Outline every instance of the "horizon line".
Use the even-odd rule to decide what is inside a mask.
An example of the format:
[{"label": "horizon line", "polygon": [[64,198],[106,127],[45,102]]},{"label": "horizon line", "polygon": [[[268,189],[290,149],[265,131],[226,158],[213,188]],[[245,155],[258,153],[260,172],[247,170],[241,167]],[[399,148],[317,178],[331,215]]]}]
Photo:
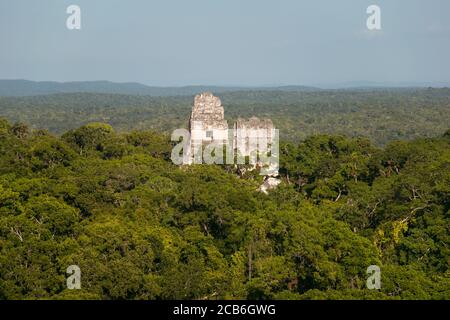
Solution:
[{"label": "horizon line", "polygon": [[450,81],[383,81],[361,80],[357,80],[337,82],[304,84],[295,84],[291,83],[273,84],[188,84],[162,85],[148,84],[144,82],[136,81],[118,81],[102,79],[92,80],[66,80],[62,81],[58,80],[34,80],[23,78],[0,78],[0,81],[22,81],[38,83],[72,84],[75,83],[98,83],[102,82],[121,85],[128,84],[138,85],[155,88],[176,88],[199,87],[211,87],[234,88],[246,88],[250,89],[255,88],[272,88],[295,87],[301,87],[321,89],[365,88],[370,87],[375,88],[379,87],[386,88],[412,88],[416,87],[423,88],[429,87],[440,88],[450,87]]}]

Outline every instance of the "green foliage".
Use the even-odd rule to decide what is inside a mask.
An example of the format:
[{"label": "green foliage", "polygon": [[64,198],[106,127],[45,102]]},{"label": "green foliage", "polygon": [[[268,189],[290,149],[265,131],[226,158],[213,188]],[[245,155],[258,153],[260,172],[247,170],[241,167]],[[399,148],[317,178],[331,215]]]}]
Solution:
[{"label": "green foliage", "polygon": [[[230,167],[199,165],[177,167],[168,159],[172,146],[167,136],[151,131],[115,132],[110,125],[98,123],[89,124],[56,137],[47,132],[29,130],[25,125],[12,125],[0,119],[0,299],[450,299],[449,273],[450,145],[448,133],[442,137],[389,143],[384,149],[372,146],[367,139],[328,135],[312,136],[297,144],[290,142],[281,145],[281,185],[268,195],[257,192],[261,179],[256,174],[237,176]],[[382,290],[366,290],[367,267],[374,264],[381,267]],[[65,269],[74,264],[81,268],[81,290],[67,290]]]}]

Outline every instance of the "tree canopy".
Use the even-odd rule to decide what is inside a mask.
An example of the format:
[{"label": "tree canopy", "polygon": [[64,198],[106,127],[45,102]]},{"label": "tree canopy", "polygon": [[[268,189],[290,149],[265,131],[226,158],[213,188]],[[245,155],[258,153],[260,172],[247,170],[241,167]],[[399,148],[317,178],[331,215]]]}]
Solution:
[{"label": "tree canopy", "polygon": [[[152,131],[117,132],[108,124],[92,123],[71,130],[58,137],[44,130],[31,130],[25,125],[0,121],[0,299],[342,299],[450,299],[449,211],[450,207],[450,139],[448,133],[434,138],[423,138],[410,141],[393,141],[382,149],[363,138],[352,138],[336,135],[315,135],[296,143],[287,141],[281,145],[281,185],[267,195],[257,191],[262,179],[259,175],[238,176],[232,167],[212,165],[175,166],[169,159],[171,146],[168,136]],[[66,267],[77,264],[81,270],[81,290],[66,289]],[[370,265],[381,266],[381,290],[366,289],[367,269]]]}]

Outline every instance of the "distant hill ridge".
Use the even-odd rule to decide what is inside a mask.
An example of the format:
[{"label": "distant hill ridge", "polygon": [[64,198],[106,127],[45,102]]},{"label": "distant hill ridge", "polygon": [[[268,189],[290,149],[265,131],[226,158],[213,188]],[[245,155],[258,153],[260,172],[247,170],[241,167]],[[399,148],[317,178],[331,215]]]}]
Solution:
[{"label": "distant hill ridge", "polygon": [[62,93],[74,93],[78,92],[87,93],[99,93],[120,94],[137,95],[160,96],[173,96],[192,95],[206,91],[211,91],[215,93],[221,93],[235,91],[251,91],[255,90],[270,91],[302,91],[307,92],[320,90],[319,88],[303,86],[256,87],[220,86],[194,86],[172,87],[159,87],[149,86],[139,83],[133,82],[119,83],[107,81],[88,81],[66,82],[42,81],[18,80],[0,80],[0,96],[27,96],[44,95]]}]

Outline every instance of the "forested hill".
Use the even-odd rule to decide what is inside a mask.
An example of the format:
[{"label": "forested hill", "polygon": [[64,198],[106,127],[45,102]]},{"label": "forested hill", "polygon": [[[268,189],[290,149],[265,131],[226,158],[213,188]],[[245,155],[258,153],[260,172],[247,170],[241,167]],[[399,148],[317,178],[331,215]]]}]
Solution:
[{"label": "forested hill", "polygon": [[[402,140],[441,135],[447,130],[450,122],[450,88],[440,89],[390,89],[368,90],[340,90],[304,92],[296,91],[248,91],[226,92],[219,94],[225,109],[225,115],[228,120],[233,120],[240,116],[245,117],[255,116],[272,118],[282,137],[292,141],[298,141],[317,133],[341,134],[353,137],[360,136],[369,138],[378,145],[383,145],[390,141],[398,139]],[[186,127],[193,101],[193,96],[160,97],[90,93],[64,94],[9,98],[0,96],[0,115],[14,122],[19,121],[27,124],[34,128],[45,128],[58,134],[94,121],[107,122],[120,131],[155,129],[167,133],[179,127]]]},{"label": "forested hill", "polygon": [[[172,146],[166,136],[149,131],[116,132],[109,124],[94,123],[66,132],[59,137],[42,130],[32,131],[27,126],[0,119],[0,299],[294,299],[450,299],[449,247],[450,171],[450,131],[433,138],[391,142],[382,150],[365,139],[325,135],[310,136],[301,143],[281,143],[281,185],[267,195],[256,191],[262,179],[255,171],[238,176],[236,168],[204,165],[181,167],[173,165],[169,158]],[[66,268],[71,265],[79,265],[82,275],[81,290],[67,290],[66,285]],[[375,264],[381,268],[381,290],[366,289],[367,267]]]},{"label": "forested hill", "polygon": [[89,81],[67,82],[41,81],[19,80],[0,80],[0,96],[27,96],[66,93],[98,93],[139,95],[160,96],[169,96],[194,95],[206,91],[212,91],[219,93],[234,91],[266,90],[271,91],[275,90],[282,91],[316,91],[321,89],[312,87],[302,86],[257,87],[218,86],[204,86],[200,85],[194,86],[170,87],[164,87],[148,86],[137,82],[120,83],[105,81]]}]

